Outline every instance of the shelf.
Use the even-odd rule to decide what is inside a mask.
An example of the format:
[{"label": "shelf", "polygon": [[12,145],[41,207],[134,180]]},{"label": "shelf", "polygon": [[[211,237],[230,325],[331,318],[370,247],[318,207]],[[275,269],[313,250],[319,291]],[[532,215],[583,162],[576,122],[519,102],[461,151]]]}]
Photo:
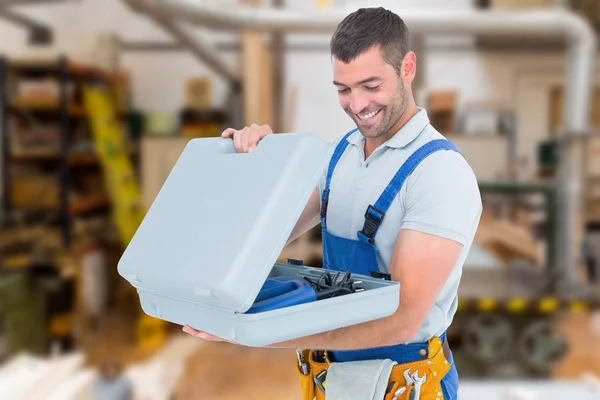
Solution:
[{"label": "shelf", "polygon": [[[27,150],[19,153],[10,155],[10,160],[19,163],[53,162],[59,162],[61,158],[60,153],[55,150]],[[98,154],[93,150],[88,150],[86,151],[75,151],[70,153],[68,157],[68,164],[72,166],[89,166],[98,165],[100,161]],[[137,146],[131,145],[129,152],[130,156],[135,156],[137,152]]]},{"label": "shelf", "polygon": [[[28,101],[14,101],[9,104],[9,111],[14,113],[23,112],[32,112],[55,113],[60,113],[60,106],[54,102],[48,101],[43,101],[35,102],[27,100]],[[74,117],[83,117],[87,116],[87,112],[83,106],[73,105],[68,106],[68,115]]]},{"label": "shelf", "polygon": [[[19,154],[11,155],[10,160],[19,163],[51,162],[60,162],[60,154],[55,151],[27,151]],[[68,156],[68,164],[74,166],[98,165],[99,161],[98,155],[93,151],[87,151],[83,152],[77,152],[73,153]]]},{"label": "shelf", "polygon": [[498,52],[524,52],[528,53],[535,52],[561,52],[567,49],[568,43],[566,39],[558,37],[554,38],[542,38],[513,35],[506,35],[502,36],[492,35],[479,35],[475,40],[475,47],[477,51]]},{"label": "shelf", "polygon": [[552,186],[549,184],[538,182],[524,182],[512,181],[508,180],[506,181],[478,181],[479,188],[484,191],[505,192],[509,192],[513,193],[518,192],[543,192],[552,193]]},{"label": "shelf", "polygon": [[[95,195],[90,195],[76,199],[69,199],[69,215],[74,216],[81,216],[91,212],[98,211],[111,205],[110,199],[106,195],[100,194],[93,194]],[[56,205],[47,205],[32,207],[14,207],[13,210],[21,210],[33,213],[60,213],[60,208],[58,204]]]},{"label": "shelf", "polygon": [[69,210],[70,214],[76,216],[84,214],[103,208],[108,207],[111,203],[109,198],[104,195],[99,194],[97,195],[91,195],[84,197],[80,199],[70,201]]},{"label": "shelf", "polygon": [[[61,61],[57,58],[19,58],[8,61],[8,67],[9,71],[13,72],[25,77],[41,77],[49,75],[59,76],[61,72]],[[69,78],[73,79],[102,81],[105,83],[112,84],[118,81],[117,77],[99,68],[69,61],[66,64],[66,68]]]},{"label": "shelf", "polygon": [[[106,194],[73,195],[81,190],[88,192],[79,185],[88,186],[93,191],[97,191],[86,179],[102,179],[102,160],[95,150],[95,137],[87,143],[81,143],[78,139],[91,124],[86,124],[89,114],[85,106],[83,89],[88,85],[93,86],[100,85],[111,91],[115,102],[115,123],[125,124],[129,123],[130,110],[116,105],[126,104],[122,96],[128,82],[127,76],[124,72],[105,69],[89,64],[73,62],[66,56],[20,58],[8,57],[0,59],[0,66],[3,70],[1,86],[11,88],[11,82],[37,80],[45,87],[45,81],[53,82],[49,88],[30,93],[7,93],[2,111],[2,120],[7,121],[11,116],[17,123],[26,122],[27,128],[13,136],[8,129],[3,129],[3,155],[5,171],[9,171],[13,163],[46,168],[69,166],[59,176],[59,181],[53,197],[45,204],[39,201],[31,207],[25,202],[23,207],[11,206],[10,173],[5,173],[3,204],[7,212],[23,211],[17,215],[30,218],[32,222],[52,221],[60,226],[64,246],[69,247],[73,240],[73,224],[75,219],[106,213],[112,208],[112,202]],[[35,132],[31,125],[41,125],[51,123],[56,132]],[[38,136],[44,141],[38,146],[26,146]],[[24,146],[12,147],[10,140],[23,140]],[[137,146],[133,146],[130,153],[133,158],[139,155]],[[92,180],[92,185],[103,185]],[[83,170],[72,168],[83,166]],[[88,173],[94,174],[93,178]]]},{"label": "shelf", "polygon": [[[12,101],[8,108],[8,110],[12,113],[32,112],[49,115],[53,114],[58,115],[60,112],[59,104],[42,102],[36,103],[25,102],[21,103]],[[77,105],[70,105],[68,109],[68,117],[83,118],[88,116],[87,110],[83,106]],[[124,121],[129,115],[128,111],[117,110],[116,115],[117,119]]]}]

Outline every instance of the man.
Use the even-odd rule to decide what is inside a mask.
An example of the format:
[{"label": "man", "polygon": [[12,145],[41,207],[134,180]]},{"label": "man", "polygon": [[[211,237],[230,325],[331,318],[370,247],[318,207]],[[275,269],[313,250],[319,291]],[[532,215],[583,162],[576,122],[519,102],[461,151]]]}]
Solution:
[{"label": "man", "polygon": [[[445,339],[445,332],[452,320],[457,306],[457,293],[462,267],[477,228],[482,208],[477,182],[472,170],[460,153],[430,124],[425,110],[415,105],[411,85],[416,73],[416,55],[409,50],[409,36],[407,28],[399,16],[381,8],[359,9],[340,22],[331,40],[332,68],[340,105],[358,127],[335,141],[336,148],[328,169],[301,216],[289,240],[293,240],[320,222],[323,228],[324,268],[367,274],[374,270],[390,274],[392,280],[400,282],[400,304],[393,316],[273,345],[277,347],[327,350],[327,360],[315,360],[315,351],[308,353],[312,368],[327,368],[330,362],[384,359],[396,361],[386,399],[418,392],[422,399],[452,400],[457,397],[458,375]],[[272,132],[268,126],[252,125],[241,130],[227,129],[221,136],[232,138],[238,152],[250,152],[261,139]],[[221,340],[185,326],[184,331],[209,340]],[[427,382],[417,389],[416,381],[425,373]],[[322,217],[320,203],[327,203]],[[412,375],[415,367],[421,367],[416,376]]]}]

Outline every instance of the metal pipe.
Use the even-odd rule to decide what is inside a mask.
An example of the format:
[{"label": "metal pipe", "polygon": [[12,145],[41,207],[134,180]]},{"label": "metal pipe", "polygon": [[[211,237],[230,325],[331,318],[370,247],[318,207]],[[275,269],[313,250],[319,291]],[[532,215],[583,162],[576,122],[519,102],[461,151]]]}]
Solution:
[{"label": "metal pipe", "polygon": [[214,72],[220,75],[231,83],[235,84],[240,82],[240,74],[235,71],[220,58],[218,54],[213,48],[198,37],[194,37],[187,32],[183,27],[179,26],[170,19],[149,7],[145,3],[138,0],[125,0],[133,9],[147,13],[154,22],[168,32],[181,44],[186,46],[202,61],[212,68]]},{"label": "metal pipe", "polygon": [[19,25],[31,30],[39,30],[50,31],[51,28],[35,20],[15,12],[5,7],[4,8],[0,7],[0,17],[9,21],[17,25]]},{"label": "metal pipe", "polygon": [[[395,10],[407,24],[411,33],[428,34],[442,33],[469,34],[477,33],[530,35],[536,37],[552,35],[560,36],[571,31],[575,37],[588,34],[590,29],[582,19],[574,14],[563,10],[549,10],[526,12],[458,10],[454,11],[446,10],[439,11],[432,10],[420,11],[399,8]],[[216,30],[230,30],[253,29],[268,31],[330,33],[345,16],[357,8],[334,9],[311,12],[282,9],[246,7],[225,7],[188,0],[133,0],[137,3],[143,3],[165,16],[172,17],[195,24],[210,27]]]},{"label": "metal pipe", "polygon": [[[573,13],[562,10],[537,11],[524,13],[520,12],[462,11],[433,11],[397,10],[413,34],[487,34],[512,36],[551,37],[566,39],[572,62],[569,72],[569,83],[566,94],[565,126],[568,131],[585,131],[588,126],[592,77],[596,44],[595,34],[589,23]],[[131,3],[142,5],[165,18],[169,17],[194,24],[210,27],[216,30],[241,30],[245,29],[269,31],[325,33],[333,31],[339,22],[354,9],[342,10],[335,9],[316,12],[303,12],[280,9],[232,7],[222,7],[189,0],[125,0]]]},{"label": "metal pipe", "polygon": [[120,40],[120,51],[140,51],[144,52],[153,51],[161,52],[162,51],[166,52],[189,51],[189,48],[180,43],[173,42],[155,41],[134,41]]},{"label": "metal pipe", "polygon": [[5,56],[0,56],[0,158],[0,183],[1,197],[0,222],[1,223],[8,219],[11,207],[10,186],[11,188],[10,176],[8,166],[10,153],[9,149],[10,143],[9,141],[7,95],[8,97],[7,78],[7,64],[8,62]]},{"label": "metal pipe", "polygon": [[[564,109],[564,126],[566,134],[570,136],[588,131],[596,40],[594,32],[589,23],[573,13],[561,9],[526,12],[474,11],[423,11],[399,9],[395,10],[404,20],[412,34],[462,34],[549,37],[566,40],[569,52],[569,66]],[[302,12],[280,9],[220,7],[190,0],[125,0],[143,4],[158,15],[212,28],[216,30],[242,30],[246,29],[266,31],[324,33],[333,31],[337,25],[352,9],[341,10],[337,9],[314,12]],[[574,231],[581,199],[581,187],[582,173],[575,155],[579,153],[568,146],[565,152],[567,161],[560,164],[562,172],[558,174],[558,205],[561,217],[557,224],[558,244],[556,257],[558,266],[566,271],[565,278],[569,284],[574,282],[575,273],[572,267],[576,259],[573,246]]]},{"label": "metal pipe", "polygon": [[240,75],[226,64],[210,46],[199,38],[193,38],[183,27],[179,26],[165,18],[156,16],[152,18],[156,21],[155,22],[169,32],[181,43],[187,45],[190,49],[200,60],[204,62],[218,74],[232,83],[238,82],[240,79]]},{"label": "metal pipe", "polygon": [[73,0],[0,0],[0,7],[11,6],[17,6],[38,5],[63,2],[70,1],[75,1]]}]

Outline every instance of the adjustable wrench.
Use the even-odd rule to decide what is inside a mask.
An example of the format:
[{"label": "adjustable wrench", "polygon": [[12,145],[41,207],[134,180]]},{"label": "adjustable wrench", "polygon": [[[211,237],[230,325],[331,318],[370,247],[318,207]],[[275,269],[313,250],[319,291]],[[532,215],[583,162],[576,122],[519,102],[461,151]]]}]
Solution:
[{"label": "adjustable wrench", "polygon": [[426,374],[424,373],[422,377],[418,377],[418,371],[414,371],[416,372],[412,374],[412,378],[415,387],[413,392],[411,394],[411,400],[419,400],[420,396],[420,392],[422,384],[426,381]]}]

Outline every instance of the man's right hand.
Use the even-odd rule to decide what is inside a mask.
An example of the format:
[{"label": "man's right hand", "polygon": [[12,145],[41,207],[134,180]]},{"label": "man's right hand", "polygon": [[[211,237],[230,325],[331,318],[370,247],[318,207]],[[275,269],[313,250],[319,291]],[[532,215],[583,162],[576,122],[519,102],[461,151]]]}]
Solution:
[{"label": "man's right hand", "polygon": [[236,152],[243,153],[251,152],[257,145],[259,141],[269,134],[273,134],[272,129],[267,125],[258,126],[256,123],[248,127],[238,130],[231,128],[227,129],[220,135],[225,138],[233,138]]}]

